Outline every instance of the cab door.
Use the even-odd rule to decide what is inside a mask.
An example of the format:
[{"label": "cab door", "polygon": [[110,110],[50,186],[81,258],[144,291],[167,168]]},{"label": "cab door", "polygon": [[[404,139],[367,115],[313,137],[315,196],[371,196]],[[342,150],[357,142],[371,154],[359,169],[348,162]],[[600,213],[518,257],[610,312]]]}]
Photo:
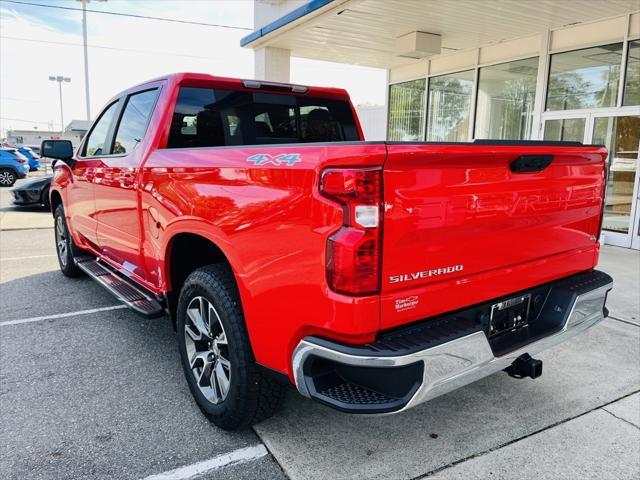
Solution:
[{"label": "cab door", "polygon": [[118,265],[123,272],[143,281],[147,280],[141,259],[141,225],[139,205],[138,177],[145,150],[142,145],[150,118],[158,98],[159,88],[151,88],[132,93],[122,99],[123,105],[111,137],[109,154],[101,158],[100,164],[96,169],[94,181],[96,208],[98,225],[97,230],[98,244],[102,255]]},{"label": "cab door", "polygon": [[69,218],[71,229],[77,236],[76,240],[81,245],[85,245],[95,249],[97,245],[97,223],[94,184],[95,169],[101,164],[101,158],[106,154],[105,145],[118,109],[119,101],[115,101],[106,107],[92,127],[76,156],[73,171],[72,181],[68,184],[66,193],[67,197],[66,212]]}]

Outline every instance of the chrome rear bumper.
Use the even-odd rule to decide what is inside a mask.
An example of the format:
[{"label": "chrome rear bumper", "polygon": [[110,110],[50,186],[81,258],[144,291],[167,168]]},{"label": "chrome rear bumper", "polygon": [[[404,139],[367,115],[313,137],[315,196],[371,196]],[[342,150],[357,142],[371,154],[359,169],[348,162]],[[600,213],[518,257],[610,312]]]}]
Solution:
[{"label": "chrome rear bumper", "polygon": [[[356,413],[394,413],[406,410],[433,398],[444,394],[509,367],[517,358],[526,353],[533,355],[569,339],[602,321],[607,315],[605,305],[607,294],[613,285],[611,278],[601,272],[596,272],[606,277],[605,284],[591,290],[573,296],[562,324],[552,333],[499,356],[495,355],[485,332],[481,330],[429,348],[404,355],[384,356],[364,352],[348,353],[338,348],[331,348],[327,342],[307,337],[299,343],[292,356],[292,363],[296,387],[301,394],[345,411]],[[323,359],[328,365],[333,364],[350,367],[361,367],[387,369],[419,364],[415,388],[409,389],[404,401],[389,404],[389,408],[378,409],[371,407],[377,397],[365,397],[368,406],[351,409],[347,406],[333,405],[317,395],[317,389],[304,368],[310,359]]]}]

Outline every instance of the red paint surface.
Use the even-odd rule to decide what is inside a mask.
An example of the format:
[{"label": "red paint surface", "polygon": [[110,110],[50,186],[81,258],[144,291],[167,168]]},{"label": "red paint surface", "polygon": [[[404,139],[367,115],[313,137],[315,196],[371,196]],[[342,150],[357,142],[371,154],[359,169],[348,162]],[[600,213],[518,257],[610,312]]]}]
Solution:
[{"label": "red paint surface", "polygon": [[[52,190],[61,193],[75,243],[113,265],[158,295],[171,290],[168,268],[173,238],[182,233],[196,234],[210,240],[225,254],[235,274],[256,359],[259,363],[290,375],[290,353],[303,336],[312,334],[351,343],[372,341],[377,332],[593,268],[597,262],[597,233],[602,206],[605,149],[594,147],[389,144],[374,142],[258,146],[166,150],[165,145],[179,85],[243,89],[241,81],[182,73],[131,89],[129,93],[156,85],[163,86],[144,140],[130,156],[79,159],[73,171],[58,161]],[[330,291],[326,278],[326,246],[328,237],[343,225],[341,206],[319,194],[320,172],[329,167],[368,167],[383,166],[383,214],[381,294],[355,298]],[[546,170],[532,174],[511,174],[508,163],[523,154],[554,154],[554,162]],[[292,166],[254,166],[245,159],[257,153],[299,153],[302,161]],[[389,276],[432,270],[462,264],[463,270],[390,284]],[[311,88],[307,95],[349,100],[344,90]],[[404,308],[395,308],[399,299]]]}]

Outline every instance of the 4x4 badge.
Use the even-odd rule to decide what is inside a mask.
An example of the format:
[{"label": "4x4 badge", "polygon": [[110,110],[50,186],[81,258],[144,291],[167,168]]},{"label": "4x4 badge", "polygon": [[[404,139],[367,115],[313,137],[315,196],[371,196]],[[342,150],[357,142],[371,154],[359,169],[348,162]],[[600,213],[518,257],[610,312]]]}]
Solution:
[{"label": "4x4 badge", "polygon": [[286,164],[286,166],[292,166],[301,161],[300,154],[298,153],[286,153],[275,155],[260,153],[262,154],[256,154],[249,157],[246,160],[253,163],[257,166],[262,166],[270,164],[277,166],[282,166],[280,165]]}]

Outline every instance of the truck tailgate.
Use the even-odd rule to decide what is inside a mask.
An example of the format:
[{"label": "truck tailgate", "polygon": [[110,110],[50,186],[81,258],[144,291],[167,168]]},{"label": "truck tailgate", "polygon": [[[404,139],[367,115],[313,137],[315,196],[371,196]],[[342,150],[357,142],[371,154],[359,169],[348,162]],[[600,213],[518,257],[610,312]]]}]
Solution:
[{"label": "truck tailgate", "polygon": [[381,328],[386,329],[505,295],[595,267],[597,260],[597,239],[601,218],[606,151],[603,147],[530,144],[449,144],[389,143],[383,176],[384,192],[384,221],[383,234]]}]

